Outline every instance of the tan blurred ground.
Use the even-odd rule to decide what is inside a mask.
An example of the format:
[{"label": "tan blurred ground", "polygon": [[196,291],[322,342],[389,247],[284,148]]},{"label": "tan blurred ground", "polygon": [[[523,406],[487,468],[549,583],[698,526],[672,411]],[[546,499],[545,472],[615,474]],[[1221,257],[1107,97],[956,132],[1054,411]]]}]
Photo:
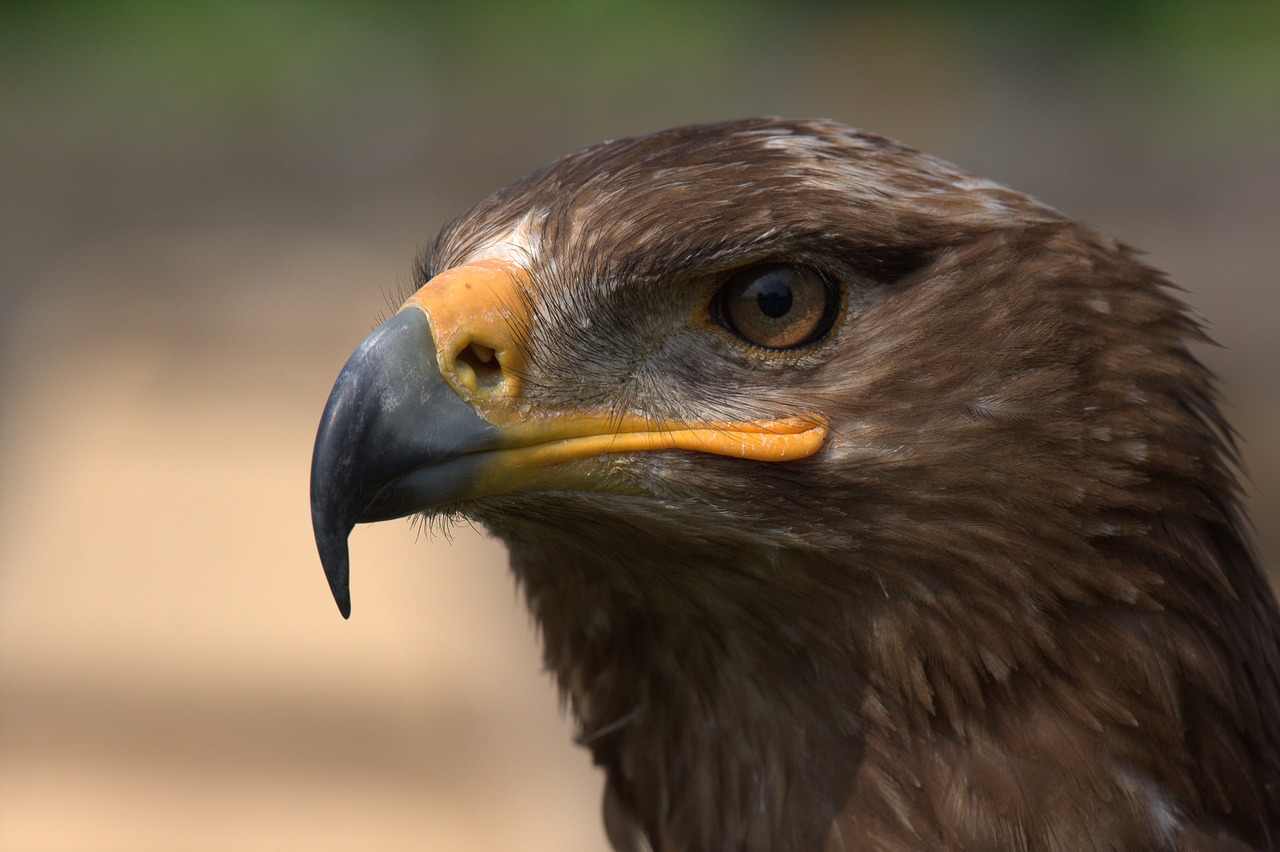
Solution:
[{"label": "tan blurred ground", "polygon": [[[418,541],[405,523],[363,528],[354,535],[356,614],[344,623],[329,598],[311,542],[307,497],[309,455],[319,408],[345,349],[354,345],[372,308],[366,292],[349,284],[404,261],[322,244],[282,245],[244,265],[234,260],[246,246],[227,243],[208,253],[197,239],[195,257],[182,247],[148,245],[135,252],[95,251],[55,272],[49,298],[31,316],[20,374],[10,387],[6,477],[22,486],[4,492],[0,562],[5,568],[0,616],[0,846],[6,849],[602,849],[595,806],[599,784],[584,752],[574,750],[498,547],[463,529],[452,541]],[[198,298],[148,304],[118,297],[159,267],[199,277]],[[228,279],[255,286],[224,292]],[[98,283],[90,291],[73,285],[87,277]]]},{"label": "tan blurred ground", "polygon": [[344,623],[329,597],[311,539],[307,500],[310,447],[321,408],[340,365],[407,279],[413,253],[467,203],[554,155],[600,138],[755,112],[827,116],[900,137],[1027,191],[1140,247],[1182,284],[1225,348],[1201,353],[1221,373],[1252,481],[1251,504],[1266,565],[1280,567],[1280,356],[1277,222],[1280,188],[1273,105],[1221,99],[1135,66],[1086,63],[1012,42],[967,42],[940,19],[788,11],[767,27],[703,18],[652,24],[666,54],[583,39],[591,55],[537,45],[548,33],[505,33],[513,60],[476,35],[452,54],[485,60],[414,78],[402,58],[419,34],[364,46],[380,76],[355,85],[322,48],[370,38],[372,30],[308,29],[309,10],[272,38],[317,52],[326,86],[291,97],[301,60],[287,53],[267,118],[236,103],[206,115],[207,102],[101,100],[91,67],[44,85],[0,62],[0,162],[6,187],[0,194],[0,796],[0,848],[19,850],[330,849],[603,850],[598,815],[600,779],[563,719],[499,547],[464,528],[450,541],[426,540],[400,521],[358,529],[352,538],[354,615]]}]

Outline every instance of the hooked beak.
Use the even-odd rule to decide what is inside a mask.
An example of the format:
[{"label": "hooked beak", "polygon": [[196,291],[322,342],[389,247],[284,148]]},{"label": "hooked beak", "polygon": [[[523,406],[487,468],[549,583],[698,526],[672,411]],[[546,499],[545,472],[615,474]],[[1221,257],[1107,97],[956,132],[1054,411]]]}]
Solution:
[{"label": "hooked beak", "polygon": [[[348,537],[355,524],[396,518],[464,497],[482,451],[498,447],[499,432],[456,394],[440,374],[430,327],[422,311],[408,310],[397,313],[362,343],[340,372],[322,416],[313,455],[311,477],[312,518],[318,550],[333,596],[344,617],[350,616]],[[430,477],[412,475],[423,468],[432,470]]]}]

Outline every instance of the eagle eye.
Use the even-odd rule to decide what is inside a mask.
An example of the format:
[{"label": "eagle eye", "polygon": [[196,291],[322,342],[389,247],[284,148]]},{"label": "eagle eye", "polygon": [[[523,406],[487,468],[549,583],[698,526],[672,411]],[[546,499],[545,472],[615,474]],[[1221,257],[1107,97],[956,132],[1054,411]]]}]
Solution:
[{"label": "eagle eye", "polygon": [[772,263],[753,266],[737,271],[720,288],[713,299],[712,313],[719,322],[747,342],[766,349],[786,350],[814,343],[826,334],[834,324],[841,301],[839,288],[813,268],[783,263]]}]

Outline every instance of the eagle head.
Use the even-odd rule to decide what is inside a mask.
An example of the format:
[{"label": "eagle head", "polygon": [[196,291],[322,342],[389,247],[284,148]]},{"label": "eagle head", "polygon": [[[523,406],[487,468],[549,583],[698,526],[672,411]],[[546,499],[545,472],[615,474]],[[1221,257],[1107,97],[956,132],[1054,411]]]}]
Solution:
[{"label": "eagle head", "polygon": [[711,850],[962,848],[1266,848],[1280,843],[1280,618],[1242,530],[1229,429],[1218,412],[1212,378],[1186,348],[1205,337],[1162,277],[1126,247],[1023,195],[889,140],[828,122],[756,119],[677,129],[582,149],[498,191],[446,226],[417,265],[417,292],[360,346],[337,378],[316,439],[311,494],[317,544],[339,609],[349,615],[347,536],[355,524],[418,514],[475,519],[503,540],[543,635],[547,662],[579,720],[579,737],[607,772],[606,825],[618,849]]}]

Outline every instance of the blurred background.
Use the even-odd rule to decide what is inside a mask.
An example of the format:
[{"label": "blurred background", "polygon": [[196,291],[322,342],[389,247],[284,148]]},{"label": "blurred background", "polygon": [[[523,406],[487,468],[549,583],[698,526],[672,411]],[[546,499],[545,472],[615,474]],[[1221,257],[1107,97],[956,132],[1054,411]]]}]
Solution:
[{"label": "blurred background", "polygon": [[352,535],[355,615],[344,623],[330,599],[312,543],[307,504],[309,457],[320,410],[342,362],[408,282],[412,258],[444,222],[495,188],[575,147],[673,125],[760,114],[829,117],[892,136],[1022,190],[1149,252],[1150,262],[1172,274],[1223,346],[1198,353],[1220,374],[1251,479],[1247,489],[1265,563],[1280,566],[1280,135],[1280,5],[1270,0],[1230,2],[831,2],[682,0],[545,2],[7,3],[0,6],[0,849],[284,849],[603,850],[598,775],[571,737],[499,547],[466,527],[431,541],[402,521],[360,528]]}]

